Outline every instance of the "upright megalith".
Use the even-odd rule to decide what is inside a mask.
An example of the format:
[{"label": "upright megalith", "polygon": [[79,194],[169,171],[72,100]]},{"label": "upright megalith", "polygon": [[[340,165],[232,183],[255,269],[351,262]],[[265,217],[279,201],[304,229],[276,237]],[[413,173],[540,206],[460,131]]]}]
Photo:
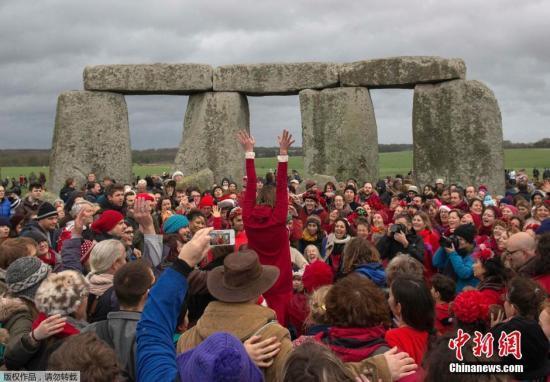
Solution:
[{"label": "upright megalith", "polygon": [[132,163],[127,106],[123,95],[103,92],[75,91],[69,91],[61,94],[58,98],[57,108],[50,163],[50,189],[56,193],[62,188],[66,179],[73,176],[80,185],[84,183],[89,172],[94,172],[98,178],[105,176],[113,177],[118,182],[130,182],[132,177]]},{"label": "upright megalith", "polygon": [[365,86],[371,88],[414,88],[415,84],[426,83],[433,83],[457,79],[464,79],[466,74],[466,67],[464,61],[458,58],[447,58],[428,56],[404,56],[388,58],[359,61],[351,63],[343,64],[340,73],[340,81],[342,86]]},{"label": "upright megalith", "polygon": [[335,175],[338,180],[344,180],[349,177],[372,181],[378,178],[378,152],[377,127],[371,97],[368,89],[360,87],[327,89],[319,91],[311,90],[303,90],[299,94],[302,122],[302,127],[304,158],[304,170],[307,175],[318,174],[326,174]]},{"label": "upright megalith", "polygon": [[455,80],[434,85],[417,85],[414,92],[413,111],[413,139],[414,151],[413,155],[414,173],[418,184],[432,184],[436,178],[442,178],[447,182],[457,182],[464,186],[471,184],[487,184],[491,193],[502,193],[504,189],[503,135],[500,110],[493,92],[480,81]]},{"label": "upright megalith", "polygon": [[207,92],[190,96],[187,107],[181,144],[175,160],[175,169],[180,170],[186,175],[191,175],[205,169],[210,169],[214,174],[214,179],[219,182],[224,177],[229,177],[235,181],[240,181],[244,173],[244,157],[242,151],[236,143],[236,133],[240,130],[249,131],[249,111],[247,98],[243,95],[233,92]]}]

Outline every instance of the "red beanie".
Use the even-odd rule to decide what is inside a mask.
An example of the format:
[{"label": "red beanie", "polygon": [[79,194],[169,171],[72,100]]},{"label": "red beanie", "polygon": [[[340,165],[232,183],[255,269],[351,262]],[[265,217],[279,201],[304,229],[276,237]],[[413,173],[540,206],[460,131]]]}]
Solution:
[{"label": "red beanie", "polygon": [[136,199],[145,199],[145,200],[154,202],[155,200],[155,199],[151,194],[145,193],[140,193],[136,195]]},{"label": "red beanie", "polygon": [[214,205],[214,200],[212,196],[208,194],[205,194],[201,199],[199,204],[199,208],[208,207],[208,206],[211,207]]},{"label": "red beanie", "polygon": [[120,212],[113,210],[105,210],[101,215],[99,219],[98,219],[92,223],[91,228],[94,232],[99,233],[107,233],[113,229],[120,221],[124,219],[124,216]]},{"label": "red beanie", "polygon": [[306,266],[302,277],[302,281],[304,288],[307,293],[311,293],[322,286],[327,285],[331,285],[333,282],[333,273],[331,267],[322,260],[318,260]]}]

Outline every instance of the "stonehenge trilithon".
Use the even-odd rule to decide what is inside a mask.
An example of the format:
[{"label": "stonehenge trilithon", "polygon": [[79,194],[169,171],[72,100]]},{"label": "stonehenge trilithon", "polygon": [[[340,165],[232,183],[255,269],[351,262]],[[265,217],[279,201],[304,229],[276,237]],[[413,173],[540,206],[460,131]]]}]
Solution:
[{"label": "stonehenge trilithon", "polygon": [[501,115],[497,101],[492,91],[480,81],[455,80],[434,85],[417,85],[414,92],[413,111],[413,119],[414,171],[418,184],[427,184],[438,178],[442,178],[447,182],[457,182],[464,186],[471,184],[487,184],[491,193],[501,193],[504,189],[504,165],[502,145],[503,141]]},{"label": "stonehenge trilithon", "polygon": [[240,183],[244,174],[244,163],[242,150],[238,146],[236,139],[236,133],[240,130],[249,131],[249,115],[248,102],[245,96],[235,92],[207,92],[190,96],[186,112],[181,145],[176,157],[174,168],[182,171],[187,175],[209,168],[214,174],[215,181],[219,182],[224,177],[229,177]]},{"label": "stonehenge trilithon", "polygon": [[61,93],[58,99],[53,141],[50,162],[50,188],[56,192],[64,185],[65,180],[69,177],[75,178],[79,184],[83,184],[89,172],[94,172],[100,180],[104,176],[110,176],[118,182],[130,182],[132,173],[132,162],[127,108],[124,96],[118,94],[102,92],[74,91]]},{"label": "stonehenge trilithon", "polygon": [[345,180],[350,177],[362,180],[373,180],[378,178],[378,161],[377,128],[372,102],[368,88],[355,87],[327,89],[321,91],[309,90],[301,91],[299,95],[302,120],[302,128],[304,159],[304,170],[307,175],[320,174],[334,175],[338,180]]},{"label": "stonehenge trilithon", "polygon": [[299,94],[302,119],[305,174],[313,179],[325,179],[354,177],[361,181],[375,181],[378,176],[378,151],[377,128],[369,89],[386,88],[414,88],[413,128],[414,172],[419,185],[432,183],[438,178],[461,183],[487,183],[493,193],[504,192],[502,129],[499,107],[493,93],[478,81],[466,81],[466,65],[462,59],[427,56],[403,56],[342,63],[317,62],[248,64],[226,65],[214,68],[209,65],[188,63],[172,64],[103,65],[86,67],[83,74],[85,91],[63,93],[59,98],[50,168],[51,191],[58,192],[66,177],[73,176],[80,180],[90,171],[125,181],[130,180],[131,162],[127,109],[122,94],[157,94],[190,95],[186,113],[181,144],[173,168],[183,171],[187,182],[206,184],[212,179],[217,183],[226,175],[239,182],[244,172],[243,157],[235,139],[236,130],[249,130],[249,114],[247,96]]}]

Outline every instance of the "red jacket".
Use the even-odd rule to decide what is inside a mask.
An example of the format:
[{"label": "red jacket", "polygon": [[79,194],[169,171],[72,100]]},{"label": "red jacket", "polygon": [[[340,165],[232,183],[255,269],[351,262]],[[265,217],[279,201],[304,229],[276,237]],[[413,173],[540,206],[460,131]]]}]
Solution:
[{"label": "red jacket", "polygon": [[454,328],[449,310],[449,303],[442,302],[444,303],[436,303],[435,308],[436,318],[433,326],[437,329],[438,334],[442,335],[448,333],[452,332]]},{"label": "red jacket", "polygon": [[435,253],[439,247],[439,235],[434,231],[427,229],[425,229],[417,233],[417,234],[422,237],[424,244],[425,249],[424,254],[424,275],[425,279],[429,282],[431,276],[435,274],[436,270],[433,265],[432,260]]},{"label": "red jacket", "polygon": [[390,347],[397,346],[400,351],[404,351],[408,353],[410,357],[412,357],[417,365],[421,365],[427,348],[429,334],[428,332],[416,330],[407,326],[389,330],[386,333],[385,338]]},{"label": "red jacket", "polygon": [[274,208],[266,205],[256,205],[256,175],[254,159],[246,159],[247,184],[243,208],[243,220],[248,239],[248,247],[257,252],[261,264],[279,267],[280,274],[278,279],[271,289],[263,294],[269,302],[269,295],[273,295],[292,292],[292,270],[289,241],[289,234],[286,224],[288,209],[287,170],[288,162],[278,162],[277,177],[276,199]]},{"label": "red jacket", "polygon": [[543,274],[545,275],[540,275],[533,277],[533,280],[538,283],[541,287],[545,289],[546,293],[550,294],[550,274]]}]

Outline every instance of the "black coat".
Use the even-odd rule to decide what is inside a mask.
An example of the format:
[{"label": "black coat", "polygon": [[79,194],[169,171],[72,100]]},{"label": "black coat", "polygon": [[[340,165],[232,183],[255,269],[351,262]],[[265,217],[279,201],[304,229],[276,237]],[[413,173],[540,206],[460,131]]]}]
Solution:
[{"label": "black coat", "polygon": [[402,244],[393,238],[386,235],[379,240],[377,244],[377,248],[380,254],[382,259],[386,259],[389,261],[399,253],[408,254],[423,264],[424,253],[425,249],[422,237],[418,236],[414,233],[407,233],[406,237],[409,244],[407,248],[404,248]]}]

